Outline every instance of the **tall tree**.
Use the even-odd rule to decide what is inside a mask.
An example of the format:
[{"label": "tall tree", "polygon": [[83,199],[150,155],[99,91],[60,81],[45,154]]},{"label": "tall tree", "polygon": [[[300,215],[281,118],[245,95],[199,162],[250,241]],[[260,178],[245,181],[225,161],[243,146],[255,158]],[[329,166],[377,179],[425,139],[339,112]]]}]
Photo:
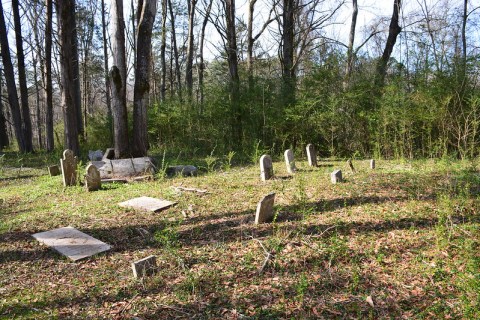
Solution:
[{"label": "tall tree", "polygon": [[58,26],[58,33],[60,49],[60,67],[62,95],[61,99],[64,118],[65,148],[71,149],[78,157],[80,152],[79,141],[78,142],[79,131],[78,124],[79,126],[78,115],[76,105],[77,92],[75,83],[77,74],[75,71],[75,64],[78,70],[78,53],[75,32],[76,27],[75,20],[71,18],[75,15],[75,0],[64,0],[60,1],[56,1],[56,7]]},{"label": "tall tree", "polygon": [[103,49],[104,60],[105,84],[106,99],[107,111],[107,116],[110,120],[112,116],[111,102],[110,87],[110,78],[108,72],[109,71],[108,54],[107,32],[106,19],[105,1],[101,0],[101,4],[102,26]]},{"label": "tall tree", "polygon": [[296,79],[296,73],[294,67],[295,38],[295,22],[296,0],[283,0],[282,26],[282,55],[281,59],[282,65],[282,74],[283,86],[282,90],[283,96],[283,103],[285,106],[295,103]]},{"label": "tall tree", "polygon": [[194,33],[195,11],[197,0],[188,0],[188,29],[187,42],[186,65],[186,73],[185,78],[188,98],[191,102],[193,91],[193,69],[194,47]]},{"label": "tall tree", "polygon": [[358,7],[357,0],[352,0],[352,17],[349,35],[349,41],[347,49],[347,60],[345,72],[345,76],[343,84],[345,90],[347,88],[350,81],[350,77],[353,69],[354,61],[354,45],[356,26],[357,19],[358,13]]},{"label": "tall tree", "polygon": [[134,91],[133,131],[133,136],[132,155],[138,157],[147,155],[148,145],[147,120],[147,107],[149,88],[149,84],[151,76],[152,56],[152,31],[155,18],[156,8],[156,0],[138,0],[138,17],[137,26],[138,24],[137,38],[136,63]]},{"label": "tall tree", "polygon": [[125,22],[123,12],[123,0],[111,0],[111,30],[112,34],[111,39],[113,55],[113,65],[110,71],[110,75],[112,83],[112,108],[114,124],[114,145],[116,158],[124,158],[130,156],[130,149],[128,137],[128,128],[126,100],[126,79],[127,75],[126,68],[125,37]]},{"label": "tall tree", "polygon": [[25,57],[23,47],[23,42],[19,9],[19,5],[18,0],[12,0],[12,9],[14,21],[15,36],[16,42],[16,48],[18,75],[20,89],[21,111],[22,114],[23,128],[25,140],[25,151],[29,152],[33,152],[32,133],[32,128],[30,112],[28,100],[28,93],[26,77],[25,61]]},{"label": "tall tree", "polygon": [[22,119],[16,86],[14,70],[11,58],[7,31],[2,3],[0,0],[0,44],[2,60],[3,64],[9,103],[13,125],[18,146],[20,152],[28,152],[26,141],[22,127]]},{"label": "tall tree", "polygon": [[46,12],[45,35],[45,110],[46,142],[46,147],[47,151],[53,151],[54,147],[53,113],[53,97],[52,74],[52,35],[53,7],[52,0],[46,0]]},{"label": "tall tree", "polygon": [[171,0],[168,0],[168,5],[170,14],[171,30],[171,37],[173,49],[173,56],[175,63],[175,72],[177,83],[177,93],[180,101],[182,101],[182,92],[181,75],[179,59],[179,55],[177,43],[176,30],[175,21],[175,17]]},{"label": "tall tree", "polygon": [[161,39],[160,52],[161,74],[161,82],[160,87],[161,102],[165,101],[166,91],[166,76],[167,72],[165,55],[166,53],[166,38],[167,30],[166,26],[167,12],[167,0],[162,0],[162,16]]},{"label": "tall tree", "polygon": [[198,43],[199,48],[198,59],[199,57],[198,70],[198,80],[200,107],[199,113],[201,114],[203,113],[204,97],[204,73],[205,69],[204,56],[204,46],[206,27],[209,20],[211,10],[213,2],[213,0],[208,0],[208,5],[206,5],[206,10],[205,12],[200,35],[199,44]]},{"label": "tall tree", "polygon": [[1,98],[2,88],[2,80],[1,73],[2,73],[0,68],[0,151],[9,145],[9,139],[6,124],[6,118],[4,113],[2,97]]}]

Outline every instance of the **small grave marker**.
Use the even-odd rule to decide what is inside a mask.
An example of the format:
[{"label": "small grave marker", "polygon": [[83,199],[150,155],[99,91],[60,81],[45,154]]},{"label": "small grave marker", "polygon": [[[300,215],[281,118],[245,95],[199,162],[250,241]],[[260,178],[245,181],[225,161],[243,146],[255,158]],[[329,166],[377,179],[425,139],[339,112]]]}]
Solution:
[{"label": "small grave marker", "polygon": [[142,210],[150,211],[155,212],[159,211],[164,210],[176,204],[176,202],[171,202],[166,200],[149,197],[143,196],[144,197],[135,198],[118,204],[122,207],[127,207]]},{"label": "small grave marker", "polygon": [[273,165],[271,157],[268,155],[262,155],[260,159],[260,163],[261,179],[263,181],[270,180],[273,176]]},{"label": "small grave marker", "polygon": [[100,174],[97,168],[93,164],[89,164],[86,169],[85,180],[85,186],[88,192],[89,191],[95,191],[100,189],[101,187],[101,181]]},{"label": "small grave marker", "polygon": [[309,166],[316,167],[317,165],[317,156],[315,148],[316,147],[312,144],[308,144],[306,147],[307,157],[309,165]]},{"label": "small grave marker", "polygon": [[297,169],[295,165],[294,156],[293,152],[291,149],[287,149],[284,154],[285,160],[286,165],[288,173],[293,174]]},{"label": "small grave marker", "polygon": [[77,159],[74,155],[73,151],[68,149],[63,152],[63,159],[60,159],[60,162],[63,176],[63,180],[64,186],[71,186],[76,184],[77,174],[76,170],[77,168]]},{"label": "small grave marker", "polygon": [[258,202],[256,212],[255,220],[255,224],[258,224],[272,221],[274,217],[273,209],[275,197],[275,193],[270,193],[261,200]]},{"label": "small grave marker", "polygon": [[150,256],[145,258],[134,262],[131,264],[133,272],[134,278],[140,278],[146,276],[152,275],[156,270],[157,266],[156,261],[156,256],[152,255]]},{"label": "small grave marker", "polygon": [[111,246],[80,231],[72,227],[64,227],[49,231],[33,234],[33,237],[38,241],[50,247],[74,261],[76,261],[110,249]]},{"label": "small grave marker", "polygon": [[370,169],[375,169],[375,161],[376,160],[372,159],[370,161]]},{"label": "small grave marker", "polygon": [[48,169],[49,174],[51,177],[60,175],[60,169],[58,165],[51,165],[53,166],[49,166]]},{"label": "small grave marker", "polygon": [[338,183],[343,182],[342,175],[342,174],[341,170],[336,170],[331,173],[331,182],[335,184]]}]

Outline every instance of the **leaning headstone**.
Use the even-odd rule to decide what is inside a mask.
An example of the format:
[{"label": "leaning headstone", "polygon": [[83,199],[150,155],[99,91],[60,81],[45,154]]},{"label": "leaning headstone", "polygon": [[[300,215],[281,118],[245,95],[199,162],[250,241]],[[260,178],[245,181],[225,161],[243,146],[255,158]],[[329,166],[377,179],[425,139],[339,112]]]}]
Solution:
[{"label": "leaning headstone", "polygon": [[33,234],[34,238],[39,241],[50,247],[74,261],[79,260],[110,249],[110,245],[109,245],[82,232],[72,227],[64,227],[44,232]]},{"label": "leaning headstone", "polygon": [[114,148],[107,148],[104,155],[103,154],[103,158],[100,160],[104,161],[107,160],[111,160],[115,158],[115,152]]},{"label": "leaning headstone", "polygon": [[308,144],[306,147],[306,149],[308,161],[309,166],[316,167],[317,165],[317,156],[315,148],[316,147],[312,144]]},{"label": "leaning headstone", "polygon": [[134,278],[140,278],[146,276],[152,275],[155,271],[157,267],[156,260],[156,256],[152,255],[150,256],[145,258],[134,262],[131,264]]},{"label": "leaning headstone", "polygon": [[285,160],[286,165],[288,173],[293,174],[297,169],[295,165],[294,156],[294,155],[291,149],[287,149],[284,154]]},{"label": "leaning headstone", "polygon": [[331,173],[331,182],[335,184],[335,183],[339,183],[343,181],[342,177],[342,173],[341,170],[336,170]]},{"label": "leaning headstone", "polygon": [[97,168],[93,164],[89,164],[86,169],[85,180],[85,188],[89,191],[95,191],[100,189],[101,187],[101,181],[100,174]]},{"label": "leaning headstone", "polygon": [[155,212],[159,211],[164,210],[176,204],[176,202],[171,202],[166,200],[149,197],[144,196],[142,197],[136,198],[126,201],[119,203],[120,207],[125,207]]},{"label": "leaning headstone", "polygon": [[372,159],[370,161],[370,169],[375,169],[375,161],[376,160]]},{"label": "leaning headstone", "polygon": [[53,177],[53,176],[57,176],[60,175],[60,170],[58,165],[52,165],[54,166],[49,166],[48,169],[49,175]]},{"label": "leaning headstone", "polygon": [[103,152],[101,150],[97,150],[95,151],[89,150],[88,155],[89,160],[92,161],[101,161],[103,158]]},{"label": "leaning headstone", "polygon": [[74,155],[73,151],[68,149],[63,152],[63,159],[60,159],[60,161],[63,177],[63,182],[64,186],[71,186],[76,184],[77,174],[76,170],[77,168],[77,159]]},{"label": "leaning headstone", "polygon": [[261,180],[264,181],[271,179],[273,176],[273,165],[271,157],[268,155],[262,155],[260,159]]},{"label": "leaning headstone", "polygon": [[258,202],[256,212],[255,220],[255,224],[258,224],[272,221],[274,217],[274,214],[273,209],[275,197],[275,193],[271,193],[266,196],[260,201]]},{"label": "leaning headstone", "polygon": [[350,158],[347,162],[348,166],[349,166],[351,171],[353,172],[351,173],[356,173],[356,171],[353,165],[353,163],[351,159]]}]

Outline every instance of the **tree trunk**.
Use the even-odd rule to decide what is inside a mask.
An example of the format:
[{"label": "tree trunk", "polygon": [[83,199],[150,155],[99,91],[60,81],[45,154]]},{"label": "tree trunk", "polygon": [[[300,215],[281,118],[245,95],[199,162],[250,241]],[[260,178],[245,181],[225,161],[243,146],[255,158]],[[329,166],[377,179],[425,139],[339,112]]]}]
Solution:
[{"label": "tree trunk", "polygon": [[252,89],[253,81],[253,48],[254,44],[253,33],[253,22],[254,8],[257,1],[258,0],[249,0],[249,6],[247,22],[247,69],[249,84],[249,88]]},{"label": "tree trunk", "polygon": [[65,149],[69,149],[73,151],[75,155],[79,156],[80,151],[78,137],[79,133],[78,128],[78,113],[76,107],[77,89],[76,91],[75,77],[79,74],[74,71],[76,68],[78,72],[78,53],[75,32],[76,26],[72,16],[75,16],[75,0],[64,0],[56,2],[56,9],[57,15],[60,50],[60,66],[62,94],[61,100],[64,117]]},{"label": "tree trunk", "polygon": [[20,91],[21,109],[23,125],[23,129],[25,140],[25,147],[27,152],[33,152],[32,132],[32,128],[30,112],[28,101],[28,93],[26,77],[25,60],[23,48],[23,40],[21,30],[21,25],[18,0],[12,0],[12,8],[14,20],[15,38],[16,38],[17,60],[18,75]]},{"label": "tree trunk", "polygon": [[40,93],[39,84],[38,86],[39,81],[37,75],[37,60],[34,53],[32,51],[32,55],[33,69],[34,75],[35,91],[36,97],[35,101],[36,105],[36,119],[37,137],[37,141],[39,149],[43,149],[42,128],[41,108],[40,101]]},{"label": "tree trunk", "polygon": [[4,73],[7,89],[12,121],[18,146],[20,152],[27,152],[25,139],[22,127],[22,120],[16,87],[14,71],[11,59],[6,26],[4,16],[2,4],[0,0],[0,41],[2,61],[4,69]]},{"label": "tree trunk", "polygon": [[206,27],[208,22],[212,6],[213,0],[210,0],[205,14],[202,26],[199,42],[199,57],[198,78],[198,82],[200,99],[200,108],[199,113],[202,114],[204,105],[204,72],[205,68],[204,57],[204,44]]},{"label": "tree trunk", "polygon": [[110,75],[112,83],[112,106],[114,125],[114,138],[115,158],[121,158],[130,157],[130,151],[128,137],[128,129],[126,101],[126,65],[125,42],[125,23],[123,13],[123,0],[113,0],[111,3],[112,43],[113,59],[113,65],[110,71]]},{"label": "tree trunk", "polygon": [[112,115],[111,103],[110,86],[110,80],[108,72],[109,71],[108,56],[108,49],[107,36],[105,16],[106,15],[105,10],[105,1],[103,0],[101,2],[102,25],[103,47],[104,60],[105,82],[106,99],[107,111],[107,115],[108,119],[111,119]]},{"label": "tree trunk", "polygon": [[46,150],[50,152],[54,150],[54,141],[53,118],[53,100],[52,77],[52,63],[51,59],[52,53],[52,32],[53,10],[52,0],[46,0],[46,11],[45,34],[45,108],[46,106],[45,115],[46,137]]},{"label": "tree trunk", "polygon": [[353,9],[352,14],[352,18],[349,36],[349,40],[347,52],[347,60],[343,85],[345,91],[349,85],[355,59],[353,50],[355,37],[356,25],[358,13],[358,9],[357,0],[352,0]]},{"label": "tree trunk", "polygon": [[74,101],[73,101],[76,114],[76,118],[78,130],[78,134],[81,135],[84,133],[84,130],[82,118],[82,111],[81,98],[80,81],[78,45],[77,28],[76,24],[76,20],[75,7],[70,13],[70,18],[72,21],[73,29],[71,33],[72,40],[73,44],[73,56],[76,57],[72,62],[73,64],[73,79]]},{"label": "tree trunk", "polygon": [[194,34],[193,36],[194,26],[195,9],[197,0],[188,0],[188,31],[187,42],[186,65],[186,73],[185,78],[187,90],[188,99],[191,103],[192,100],[193,88],[193,73],[194,39]]},{"label": "tree trunk", "polygon": [[173,45],[174,56],[175,64],[175,73],[177,82],[177,86],[179,101],[181,102],[183,101],[182,97],[182,93],[181,74],[179,62],[179,55],[178,51],[176,35],[175,22],[175,18],[172,5],[172,1],[168,0],[168,4],[170,13],[171,26],[172,30],[171,29],[171,34]]},{"label": "tree trunk", "polygon": [[0,152],[1,150],[9,145],[9,139],[6,124],[6,119],[3,108],[3,103],[1,95],[2,91],[1,68],[0,70]]},{"label": "tree trunk", "polygon": [[242,120],[241,105],[239,100],[240,96],[240,82],[238,70],[237,41],[236,42],[235,9],[235,0],[225,0],[225,6],[226,32],[227,47],[226,50],[229,69],[230,83],[230,102],[232,114],[231,118],[232,138],[231,142],[233,147],[237,148],[237,150],[241,150],[242,144],[242,135],[243,131],[242,124]]},{"label": "tree trunk", "polygon": [[156,0],[144,0],[139,2],[138,12],[140,17],[138,23],[136,62],[134,94],[133,129],[133,135],[132,156],[137,157],[146,156],[148,148],[147,115],[147,107],[149,88],[149,84],[151,76],[152,32],[156,10]]},{"label": "tree trunk", "polygon": [[163,102],[165,101],[166,91],[166,72],[167,74],[166,63],[165,55],[166,47],[166,35],[167,31],[166,27],[167,11],[167,0],[162,0],[162,26],[160,54],[161,72],[161,82],[160,86],[161,86],[160,90],[161,100]]},{"label": "tree trunk", "polygon": [[295,16],[296,0],[283,0],[283,12],[282,16],[283,20],[282,27],[282,66],[283,88],[282,92],[283,94],[283,105],[287,106],[295,103],[296,92],[296,83],[294,65],[294,51],[295,47],[294,42]]},{"label": "tree trunk", "polygon": [[377,66],[377,74],[376,81],[375,85],[377,90],[383,87],[385,80],[386,73],[389,60],[395,44],[397,37],[400,33],[402,29],[399,25],[399,14],[401,6],[401,0],[394,0],[394,5],[392,17],[390,22],[388,38],[381,58]]}]

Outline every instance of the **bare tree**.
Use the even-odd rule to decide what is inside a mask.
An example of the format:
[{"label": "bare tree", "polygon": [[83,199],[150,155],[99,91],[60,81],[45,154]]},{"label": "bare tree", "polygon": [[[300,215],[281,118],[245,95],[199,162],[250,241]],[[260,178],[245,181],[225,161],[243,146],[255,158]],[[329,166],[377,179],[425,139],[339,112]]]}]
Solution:
[{"label": "bare tree", "polygon": [[138,157],[147,155],[148,145],[147,118],[147,105],[149,89],[150,89],[149,82],[151,77],[152,37],[152,32],[156,11],[156,0],[138,0],[138,25],[136,59],[136,63],[134,91],[133,131],[133,138],[132,155]]},{"label": "bare tree", "polygon": [[60,59],[62,96],[62,107],[64,115],[65,148],[71,149],[78,156],[80,151],[78,137],[79,133],[78,126],[78,114],[75,108],[76,104],[77,92],[75,82],[75,65],[78,65],[78,50],[74,48],[77,46],[75,32],[75,19],[71,19],[75,14],[75,0],[63,0],[56,2],[56,7],[58,26],[59,41],[60,47]]},{"label": "bare tree", "polygon": [[46,147],[47,151],[53,151],[54,147],[53,113],[53,97],[52,74],[52,31],[53,11],[53,7],[52,0],[46,0],[46,12],[45,35],[45,110],[46,142]]},{"label": "bare tree", "polygon": [[179,54],[178,50],[176,32],[175,21],[175,17],[171,0],[168,0],[168,5],[170,14],[171,30],[171,37],[173,49],[173,56],[175,63],[175,72],[177,84],[177,93],[180,101],[182,101],[182,90],[181,75],[179,59]]},{"label": "bare tree", "polygon": [[2,97],[1,98],[2,89],[1,72],[2,70],[0,68],[0,151],[9,145],[9,139],[6,124],[6,118],[4,113]]},{"label": "bare tree", "polygon": [[161,101],[165,101],[166,89],[166,74],[167,72],[165,56],[166,46],[166,38],[167,30],[166,26],[167,12],[167,0],[162,0],[162,16],[161,39],[160,53],[161,73],[161,80],[160,89]]},{"label": "bare tree", "polygon": [[345,72],[345,76],[343,86],[345,90],[348,86],[353,68],[354,60],[354,52],[353,52],[355,36],[357,18],[358,14],[358,9],[357,0],[352,0],[352,7],[353,5],[352,13],[352,17],[349,35],[349,41],[347,51],[347,60]]},{"label": "bare tree", "polygon": [[195,11],[197,0],[188,0],[188,29],[187,42],[186,65],[186,73],[185,78],[187,90],[187,95],[190,102],[192,100],[193,86],[193,73],[194,39],[194,35],[193,33],[194,29],[195,15]]},{"label": "bare tree", "polygon": [[206,10],[204,13],[204,17],[200,34],[199,45],[198,43],[199,50],[198,57],[199,61],[198,66],[198,89],[200,104],[200,108],[199,113],[201,114],[203,113],[204,97],[204,73],[205,69],[204,56],[204,49],[205,35],[206,27],[208,23],[213,2],[213,0],[209,0],[207,5],[204,1],[204,6],[206,6]]},{"label": "bare tree", "polygon": [[111,102],[110,87],[110,78],[108,72],[109,71],[108,54],[107,32],[106,19],[105,1],[101,0],[101,4],[102,26],[103,49],[104,61],[104,68],[105,76],[104,74],[105,82],[106,103],[107,107],[107,117],[110,119],[112,116]]}]

